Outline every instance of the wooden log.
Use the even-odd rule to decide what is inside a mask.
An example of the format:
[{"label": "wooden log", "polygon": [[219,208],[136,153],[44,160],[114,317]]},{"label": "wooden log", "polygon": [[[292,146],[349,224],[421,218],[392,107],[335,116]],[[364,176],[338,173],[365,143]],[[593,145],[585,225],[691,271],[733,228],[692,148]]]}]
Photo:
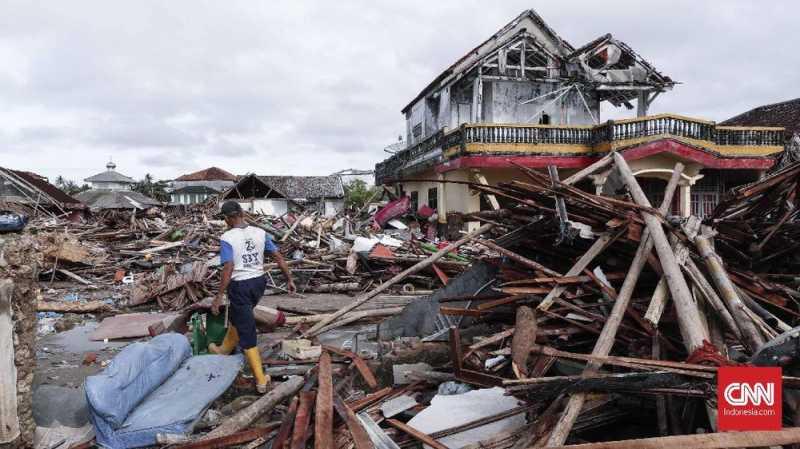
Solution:
[{"label": "wooden log", "polygon": [[[700,319],[700,311],[697,303],[693,298],[660,222],[657,217],[647,212],[642,212],[642,216],[650,232],[669,287],[670,292],[677,311],[679,326],[684,337],[683,342],[690,354],[703,346],[703,342],[710,339],[706,328]],[[614,160],[618,170],[636,203],[641,206],[650,208],[651,204],[640,187],[624,158],[619,153],[614,153]]]},{"label": "wooden log", "polygon": [[318,390],[316,399],[315,418],[314,445],[315,449],[326,449],[334,447],[333,428],[333,390],[332,377],[331,356],[327,351],[323,351],[319,358],[318,373]]},{"label": "wooden log", "polygon": [[[471,241],[494,227],[493,223],[488,223],[483,225],[474,231],[469,233],[459,240],[448,245],[442,249],[383,283],[371,291],[361,296],[350,304],[340,309],[329,317],[321,321],[302,334],[306,338],[320,334],[321,330],[343,315],[360,306],[390,287],[403,280],[408,276],[428,267],[438,260],[464,244]],[[330,326],[328,330],[334,328]]]},{"label": "wooden log", "polygon": [[527,365],[528,359],[530,355],[531,347],[535,343],[537,330],[537,324],[535,314],[532,308],[525,306],[520,306],[517,310],[515,331],[513,335],[511,347],[512,364],[512,368],[516,376],[520,378],[528,376],[529,372]]},{"label": "wooden log", "polygon": [[752,353],[766,342],[747,313],[747,307],[739,296],[733,283],[725,270],[720,258],[713,249],[709,238],[704,234],[698,234],[694,239],[694,243],[698,251],[705,262],[713,281],[722,297],[727,303],[731,313],[735,318],[738,325],[741,330],[744,341]]},{"label": "wooden log", "polygon": [[206,438],[214,438],[232,434],[244,429],[249,426],[257,419],[261,416],[270,411],[277,405],[298,392],[302,387],[304,383],[304,379],[299,376],[292,376],[269,392],[225,421],[218,427],[208,434]]},{"label": "wooden log", "polygon": [[89,301],[85,303],[75,302],[67,302],[45,301],[37,301],[37,312],[80,313],[86,313],[109,312],[115,310],[112,306],[102,301]]},{"label": "wooden log", "polygon": [[14,284],[10,279],[1,279],[0,284],[0,444],[9,443],[17,439],[21,434],[19,419],[17,411],[17,372],[15,362],[15,355],[13,339],[12,299]]},{"label": "wooden log", "polygon": [[583,444],[563,446],[548,446],[543,449],[690,449],[710,449],[743,448],[786,445],[800,442],[800,428],[794,428],[787,428],[777,431],[748,431],[713,433],[659,437]]},{"label": "wooden log", "polygon": [[343,282],[341,283],[337,283],[323,284],[311,287],[309,290],[315,293],[342,292],[355,291],[360,290],[360,284],[357,282]]}]

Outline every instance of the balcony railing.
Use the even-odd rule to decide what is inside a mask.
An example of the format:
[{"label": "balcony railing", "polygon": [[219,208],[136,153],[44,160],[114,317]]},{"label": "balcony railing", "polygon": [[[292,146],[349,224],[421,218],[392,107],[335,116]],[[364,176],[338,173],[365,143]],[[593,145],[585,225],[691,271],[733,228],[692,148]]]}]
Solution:
[{"label": "balcony railing", "polygon": [[445,134],[441,131],[377,164],[376,169],[376,182],[380,183],[422,170],[445,160],[469,153],[513,154],[528,153],[537,154],[555,152],[562,154],[591,155],[624,148],[661,137],[677,138],[724,155],[765,155],[782,150],[785,140],[784,128],[770,127],[745,127],[723,126],[711,122],[667,114],[617,121],[611,121],[595,126],[571,125],[466,124]]}]

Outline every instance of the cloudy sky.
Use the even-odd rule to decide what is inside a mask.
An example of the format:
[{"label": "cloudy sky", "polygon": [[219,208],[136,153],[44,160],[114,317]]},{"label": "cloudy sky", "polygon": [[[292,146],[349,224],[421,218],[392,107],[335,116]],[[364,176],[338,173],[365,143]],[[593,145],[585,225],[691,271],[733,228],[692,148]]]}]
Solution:
[{"label": "cloudy sky", "polygon": [[[437,74],[524,9],[533,7],[566,40],[577,47],[607,31],[627,43],[664,73],[683,83],[657,100],[650,112],[673,112],[720,121],[754,106],[800,96],[800,54],[794,47],[800,40],[800,27],[796,26],[800,5],[792,1],[546,1],[302,1],[62,1],[40,2],[0,0],[0,165],[79,180],[102,170],[111,157],[121,172],[137,178],[149,173],[164,179],[214,165],[239,173],[324,175],[345,168],[370,168],[385,156],[381,148],[394,141],[404,128],[400,109]],[[631,115],[628,111],[604,110],[605,118]]]}]

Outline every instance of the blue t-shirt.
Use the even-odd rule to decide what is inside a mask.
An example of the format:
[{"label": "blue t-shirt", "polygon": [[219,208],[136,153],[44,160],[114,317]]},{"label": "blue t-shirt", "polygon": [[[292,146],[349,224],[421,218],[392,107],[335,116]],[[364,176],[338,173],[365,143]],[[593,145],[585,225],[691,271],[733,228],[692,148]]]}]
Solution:
[{"label": "blue t-shirt", "polygon": [[270,237],[263,229],[252,226],[242,228],[233,228],[224,233],[221,238],[220,260],[222,264],[232,262],[234,266],[232,280],[242,280],[254,278],[263,275],[264,252],[272,254],[279,250]]}]

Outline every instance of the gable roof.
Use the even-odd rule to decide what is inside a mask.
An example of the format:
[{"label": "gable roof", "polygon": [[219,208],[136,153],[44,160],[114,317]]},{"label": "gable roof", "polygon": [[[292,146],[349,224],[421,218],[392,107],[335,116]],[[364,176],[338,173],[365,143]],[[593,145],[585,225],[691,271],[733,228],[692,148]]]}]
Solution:
[{"label": "gable roof", "polygon": [[79,200],[67,194],[48,182],[46,178],[35,173],[8,169],[0,167],[0,177],[6,178],[19,189],[24,189],[26,194],[32,197],[36,197],[40,201],[44,203],[57,203],[59,207],[75,208],[83,206]]},{"label": "gable roof", "polygon": [[87,178],[83,180],[89,182],[109,182],[128,183],[132,184],[136,182],[134,179],[124,175],[112,169],[110,169]]},{"label": "gable roof", "polygon": [[331,198],[344,198],[344,190],[341,177],[332,175],[330,176],[257,176],[260,181],[276,190],[289,199],[308,199]]},{"label": "gable roof", "polygon": [[784,127],[789,135],[800,134],[800,98],[790,100],[756,107],[752,109],[721,122],[722,125],[739,126],[777,126]]},{"label": "gable roof", "polygon": [[92,209],[129,209],[147,207],[162,206],[161,202],[134,191],[89,190],[78,194],[77,197]]},{"label": "gable roof", "polygon": [[533,9],[528,9],[506,24],[490,37],[460,58],[442,72],[429,84],[409,103],[400,111],[405,114],[417,101],[427,95],[430,91],[443,84],[452,76],[458,75],[466,71],[477,61],[504,44],[521,32],[534,32],[539,31],[540,44],[546,47],[550,52],[562,57],[574,50],[572,46],[564,40],[551,28],[545,22]]},{"label": "gable roof", "polygon": [[250,174],[240,178],[238,182],[223,194],[223,198],[245,198],[249,197],[262,198],[279,196],[292,201],[313,200],[324,198],[344,198],[344,189],[341,177],[336,175],[324,176],[261,176]]},{"label": "gable roof", "polygon": [[218,167],[210,167],[206,169],[183,175],[175,179],[177,181],[204,181],[217,180],[236,181],[238,177]]},{"label": "gable roof", "polygon": [[170,192],[172,194],[217,194],[220,192],[213,188],[208,186],[194,185],[190,185],[184,187],[178,188]]}]

